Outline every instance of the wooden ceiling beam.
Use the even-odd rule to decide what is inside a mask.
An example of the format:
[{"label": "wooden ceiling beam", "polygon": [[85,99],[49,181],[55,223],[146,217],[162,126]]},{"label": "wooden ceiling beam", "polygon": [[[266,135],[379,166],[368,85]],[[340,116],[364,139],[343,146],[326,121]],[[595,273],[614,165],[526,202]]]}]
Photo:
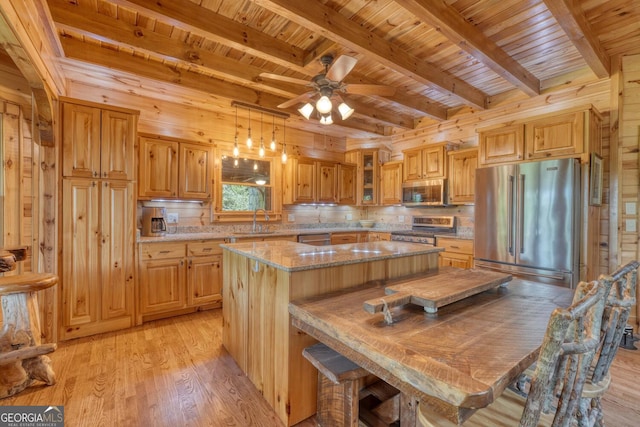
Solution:
[{"label": "wooden ceiling beam", "polygon": [[[101,66],[120,70],[147,78],[210,93],[213,98],[220,99],[236,100],[247,103],[274,109],[289,99],[222,80],[218,78],[194,73],[186,69],[179,68],[174,64],[166,64],[111,49],[88,45],[87,43],[68,37],[62,37],[62,45],[67,57]],[[383,129],[378,126],[364,125],[354,120],[338,123],[345,128],[383,135]],[[289,111],[293,114],[298,114],[294,109]]]},{"label": "wooden ceiling beam", "polygon": [[0,13],[0,48],[5,50],[14,63],[17,68],[29,84],[34,103],[31,108],[35,108],[38,133],[33,135],[36,142],[41,145],[53,147],[55,143],[53,128],[53,110],[50,96],[46,85],[38,72],[33,65],[29,55],[17,38],[5,18],[4,13]]},{"label": "wooden ceiling beam", "polygon": [[[71,5],[66,3],[52,3],[51,8],[52,17],[60,29],[69,29],[99,40],[112,41],[125,44],[134,49],[141,49],[152,55],[165,59],[184,62],[199,67],[203,67],[206,72],[220,78],[245,86],[290,98],[297,96],[307,88],[297,85],[278,82],[263,85],[261,75],[262,69],[238,62],[185,43],[179,40],[155,33],[149,30],[97,13],[92,8]],[[356,109],[357,113],[382,122],[387,125],[408,129],[412,128],[413,117],[384,112],[357,101],[350,101],[349,105]]]},{"label": "wooden ceiling beam", "polygon": [[291,45],[276,38],[266,35],[260,31],[226,17],[189,0],[173,0],[169,1],[145,0],[112,0],[113,3],[126,7],[172,25],[183,30],[194,33],[252,55],[266,59],[287,67],[293,67],[302,72],[307,54],[304,50]]},{"label": "wooden ceiling beam", "polygon": [[590,67],[599,78],[606,78],[610,76],[611,70],[611,61],[609,57],[591,29],[588,21],[577,2],[570,0],[544,0],[544,2],[559,24]]},{"label": "wooden ceiling beam", "polygon": [[302,2],[298,0],[254,0],[255,3],[307,28],[348,48],[374,58],[381,63],[390,68],[426,85],[435,87],[447,94],[455,97],[462,102],[482,109],[486,108],[486,95],[476,88],[423,60],[412,55],[373,33],[357,25],[339,13],[319,2]]},{"label": "wooden ceiling beam", "polygon": [[503,78],[530,96],[537,96],[540,92],[540,81],[509,55],[493,41],[487,37],[475,26],[466,21],[460,14],[445,2],[438,0],[393,0],[398,4],[413,14],[419,19],[432,26],[460,48],[473,56]]}]

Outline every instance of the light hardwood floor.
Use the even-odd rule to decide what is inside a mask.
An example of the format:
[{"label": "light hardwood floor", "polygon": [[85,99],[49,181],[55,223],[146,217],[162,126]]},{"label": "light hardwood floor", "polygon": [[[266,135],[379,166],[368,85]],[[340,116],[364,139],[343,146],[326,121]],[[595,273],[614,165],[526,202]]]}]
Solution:
[{"label": "light hardwood floor", "polygon": [[[157,427],[172,426],[283,426],[255,388],[243,374],[221,344],[222,310],[212,310],[148,323],[133,329],[60,343],[58,350],[50,355],[59,381],[53,386],[36,385],[13,397],[0,400],[0,405],[64,405],[66,426],[152,426]],[[604,403],[607,425],[611,427],[636,427],[640,417],[640,351],[620,349],[613,370],[613,383]],[[296,427],[310,427],[315,425],[312,417]]]}]

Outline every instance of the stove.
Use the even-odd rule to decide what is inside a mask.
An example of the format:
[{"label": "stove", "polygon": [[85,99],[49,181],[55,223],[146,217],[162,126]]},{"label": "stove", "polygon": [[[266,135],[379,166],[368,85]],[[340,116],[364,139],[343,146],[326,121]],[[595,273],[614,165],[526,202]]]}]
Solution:
[{"label": "stove", "polygon": [[391,240],[425,244],[435,246],[435,235],[455,234],[457,225],[456,217],[452,216],[423,216],[416,216],[412,217],[412,230],[395,231],[391,233]]}]

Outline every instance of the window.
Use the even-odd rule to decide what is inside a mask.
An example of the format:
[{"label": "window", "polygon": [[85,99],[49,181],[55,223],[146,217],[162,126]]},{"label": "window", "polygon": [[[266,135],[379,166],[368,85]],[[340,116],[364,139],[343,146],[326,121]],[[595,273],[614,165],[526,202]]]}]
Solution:
[{"label": "window", "polygon": [[272,210],[272,193],[271,170],[272,164],[271,160],[244,158],[234,158],[230,156],[222,156],[221,161],[221,175],[222,191],[221,206],[222,212],[234,212],[253,211],[257,209],[264,209],[268,211]]}]

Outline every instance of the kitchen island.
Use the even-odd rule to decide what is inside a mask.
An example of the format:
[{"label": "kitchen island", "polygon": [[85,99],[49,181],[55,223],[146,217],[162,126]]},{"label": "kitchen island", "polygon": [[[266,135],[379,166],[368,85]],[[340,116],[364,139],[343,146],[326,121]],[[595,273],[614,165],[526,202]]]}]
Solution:
[{"label": "kitchen island", "polygon": [[317,371],[302,355],[302,350],[317,341],[291,325],[288,305],[290,301],[313,296],[322,295],[374,281],[383,281],[424,273],[435,273],[438,268],[438,254],[442,249],[426,245],[388,241],[348,244],[318,247],[286,241],[228,244],[221,245],[223,252],[223,344],[237,363],[274,409],[285,425],[293,425],[316,413]]}]

